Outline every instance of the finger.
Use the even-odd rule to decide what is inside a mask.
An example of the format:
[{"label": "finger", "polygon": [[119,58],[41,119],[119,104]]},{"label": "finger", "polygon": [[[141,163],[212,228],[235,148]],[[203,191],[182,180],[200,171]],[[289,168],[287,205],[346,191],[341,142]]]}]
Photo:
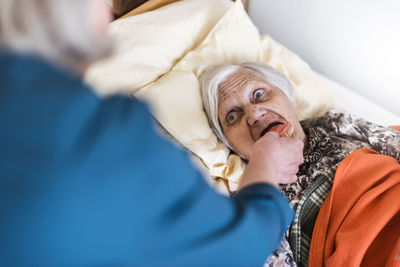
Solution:
[{"label": "finger", "polygon": [[273,131],[269,132],[268,132],[262,137],[261,138],[261,139],[265,138],[263,139],[268,138],[273,138],[278,139],[280,138],[278,134],[275,132],[271,132]]},{"label": "finger", "polygon": [[297,175],[291,174],[286,174],[288,175],[282,175],[278,180],[280,181],[284,181],[284,184],[288,184],[291,183],[296,182],[298,178]]}]

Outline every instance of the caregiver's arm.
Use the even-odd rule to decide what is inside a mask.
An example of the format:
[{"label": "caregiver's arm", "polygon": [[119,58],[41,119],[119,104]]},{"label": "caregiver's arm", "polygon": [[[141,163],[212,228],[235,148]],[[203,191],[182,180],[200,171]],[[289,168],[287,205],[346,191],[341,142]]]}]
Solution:
[{"label": "caregiver's arm", "polygon": [[[273,186],[265,182],[246,186],[231,199],[220,195],[210,188],[194,169],[187,158],[187,154],[179,151],[167,141],[155,134],[150,123],[150,117],[141,104],[135,103],[131,100],[121,99],[115,103],[115,109],[120,109],[124,105],[140,106],[141,114],[140,119],[132,119],[136,116],[122,115],[128,120],[115,130],[126,131],[128,136],[134,131],[143,133],[141,139],[136,141],[147,146],[138,154],[136,150],[130,157],[141,162],[142,174],[135,176],[133,181],[137,186],[134,193],[140,204],[134,203],[126,203],[126,207],[129,211],[132,205],[138,221],[134,222],[135,227],[140,228],[139,235],[134,237],[140,239],[139,252],[139,264],[181,266],[188,266],[193,264],[201,266],[231,266],[235,265],[248,266],[256,265],[261,266],[270,253],[279,245],[280,241],[292,219],[292,211],[283,195]],[[136,143],[127,139],[127,146],[137,147]]]},{"label": "caregiver's arm", "polygon": [[[18,149],[10,150],[9,155],[19,158],[22,167],[14,169],[7,168],[9,175],[0,180],[0,266],[211,266],[261,266],[266,258],[278,245],[294,214],[287,201],[275,187],[266,183],[258,183],[244,188],[232,198],[219,195],[210,188],[191,165],[186,154],[156,134],[146,107],[135,100],[117,97],[101,101],[85,88],[72,89],[68,87],[56,96],[51,89],[43,92],[48,94],[39,109],[37,105],[28,103],[26,109],[36,112],[32,118],[48,123],[45,129],[32,126],[28,141],[32,150],[17,155]],[[40,138],[41,143],[30,141]]]}]

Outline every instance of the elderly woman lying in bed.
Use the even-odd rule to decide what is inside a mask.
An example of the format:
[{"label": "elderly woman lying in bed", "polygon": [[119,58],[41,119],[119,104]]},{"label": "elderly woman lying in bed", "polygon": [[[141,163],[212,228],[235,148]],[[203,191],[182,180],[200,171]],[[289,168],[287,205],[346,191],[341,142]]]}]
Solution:
[{"label": "elderly woman lying in bed", "polygon": [[[276,132],[284,140],[288,138],[296,138],[304,141],[304,163],[297,167],[281,162],[282,168],[288,168],[287,175],[282,175],[277,177],[283,191],[296,209],[296,216],[289,233],[290,244],[298,264],[306,266],[308,262],[308,253],[315,223],[322,204],[330,191],[335,173],[340,163],[353,152],[361,148],[368,148],[385,155],[400,159],[400,134],[395,130],[373,124],[342,111],[333,110],[320,117],[305,121],[299,122],[295,106],[292,101],[292,89],[291,84],[287,77],[268,66],[260,63],[251,62],[240,65],[225,65],[206,72],[202,77],[202,92],[203,104],[211,125],[218,138],[235,153],[245,160],[250,158],[254,144],[267,133]],[[283,241],[282,247],[268,260],[272,264],[281,258],[290,266],[290,251]],[[399,199],[394,205],[400,206]],[[394,214],[399,214],[398,209]]]}]

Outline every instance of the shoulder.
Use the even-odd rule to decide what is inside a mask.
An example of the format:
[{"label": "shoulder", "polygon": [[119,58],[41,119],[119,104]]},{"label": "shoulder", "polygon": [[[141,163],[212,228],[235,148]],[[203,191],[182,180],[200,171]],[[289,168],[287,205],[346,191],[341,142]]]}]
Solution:
[{"label": "shoulder", "polygon": [[301,122],[305,129],[312,127],[313,128],[317,128],[322,131],[329,135],[333,136],[334,135],[343,137],[347,136],[359,140],[370,140],[374,136],[378,136],[383,138],[397,134],[395,130],[373,123],[368,121],[363,118],[343,110],[335,109],[329,111],[325,114],[319,117]]},{"label": "shoulder", "polygon": [[304,127],[309,127],[318,128],[322,129],[328,133],[335,134],[339,135],[348,133],[358,127],[359,123],[365,121],[361,118],[355,115],[343,110],[337,109],[333,109],[321,116],[304,121],[302,123]]}]

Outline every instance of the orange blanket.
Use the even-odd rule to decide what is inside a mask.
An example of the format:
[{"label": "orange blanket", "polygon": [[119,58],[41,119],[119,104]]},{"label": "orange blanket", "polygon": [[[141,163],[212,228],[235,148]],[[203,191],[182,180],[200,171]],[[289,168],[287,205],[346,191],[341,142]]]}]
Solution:
[{"label": "orange blanket", "polygon": [[331,191],[321,208],[314,228],[309,255],[309,267],[334,266],[400,266],[400,164],[396,159],[382,155],[369,149],[359,149],[343,160],[337,169]]}]

